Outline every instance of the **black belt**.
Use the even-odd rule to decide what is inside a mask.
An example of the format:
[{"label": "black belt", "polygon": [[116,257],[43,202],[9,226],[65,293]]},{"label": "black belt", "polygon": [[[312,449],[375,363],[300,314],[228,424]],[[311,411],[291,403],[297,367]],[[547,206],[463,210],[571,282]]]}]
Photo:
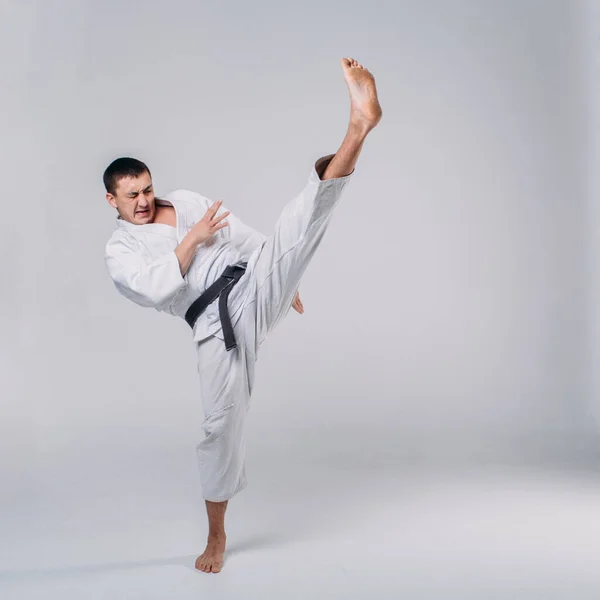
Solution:
[{"label": "black belt", "polygon": [[228,297],[233,287],[246,271],[247,263],[245,262],[240,264],[227,266],[220,277],[210,286],[205,291],[205,292],[194,301],[185,314],[185,319],[192,329],[199,315],[215,300],[219,297],[219,311],[226,349],[228,351],[237,347],[230,318],[228,311],[227,302]]}]

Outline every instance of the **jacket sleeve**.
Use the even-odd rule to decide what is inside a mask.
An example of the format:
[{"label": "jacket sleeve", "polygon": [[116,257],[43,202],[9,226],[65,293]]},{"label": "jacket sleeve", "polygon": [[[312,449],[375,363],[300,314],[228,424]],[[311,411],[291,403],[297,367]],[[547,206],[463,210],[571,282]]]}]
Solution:
[{"label": "jacket sleeve", "polygon": [[177,293],[188,284],[182,276],[178,259],[174,251],[168,253],[152,261],[145,259],[135,241],[127,238],[119,238],[108,243],[105,252],[105,263],[116,288],[125,297],[142,306],[155,308],[160,311],[166,309]]}]

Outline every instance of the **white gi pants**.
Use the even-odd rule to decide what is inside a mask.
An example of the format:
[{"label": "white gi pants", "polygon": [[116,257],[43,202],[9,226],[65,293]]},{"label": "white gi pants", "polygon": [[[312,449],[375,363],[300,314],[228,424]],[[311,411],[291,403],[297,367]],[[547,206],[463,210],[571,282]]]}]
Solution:
[{"label": "white gi pants", "polygon": [[319,179],[334,155],[328,155],[316,161],[315,168],[318,178],[312,177],[300,194],[285,206],[272,234],[247,262],[255,262],[247,283],[249,288],[240,316],[234,326],[234,331],[237,347],[228,352],[222,339],[213,336],[196,343],[198,358],[198,370],[205,417],[202,426],[205,438],[196,446],[204,499],[215,502],[228,500],[246,487],[244,428],[255,376],[255,365],[260,347],[268,334],[289,311],[301,279],[328,226],[332,213],[353,173],[343,177],[323,181]]}]

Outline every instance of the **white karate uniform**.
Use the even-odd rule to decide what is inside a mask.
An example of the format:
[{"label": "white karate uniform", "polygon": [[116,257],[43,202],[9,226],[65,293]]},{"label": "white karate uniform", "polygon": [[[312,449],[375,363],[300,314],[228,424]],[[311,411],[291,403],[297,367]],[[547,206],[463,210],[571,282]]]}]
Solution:
[{"label": "white karate uniform", "polygon": [[[270,237],[258,233],[232,214],[226,218],[229,224],[199,246],[186,274],[182,277],[175,249],[195,223],[201,219],[213,202],[201,195],[185,190],[176,190],[154,201],[158,204],[170,204],[176,209],[177,227],[154,223],[135,225],[117,217],[116,229],[106,245],[105,260],[110,275],[119,292],[136,303],[183,318],[191,303],[214,282],[228,265],[247,262],[246,271],[232,289],[228,299],[228,306],[237,346],[226,352],[219,316],[218,301],[212,302],[195,323],[193,334],[198,356],[198,370],[205,418],[202,427],[205,437],[197,446],[203,497],[214,502],[227,500],[246,487],[244,426],[254,381],[254,367],[261,344],[290,308],[302,277],[327,228],[334,208],[354,172],[344,177],[325,180],[320,179],[334,154],[316,160],[303,191],[285,206]],[[222,205],[217,215],[228,210]]]}]

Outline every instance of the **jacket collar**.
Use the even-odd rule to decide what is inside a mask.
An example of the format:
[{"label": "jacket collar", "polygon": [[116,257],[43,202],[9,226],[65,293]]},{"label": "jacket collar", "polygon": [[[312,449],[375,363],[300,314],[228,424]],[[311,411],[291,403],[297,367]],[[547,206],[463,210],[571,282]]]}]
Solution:
[{"label": "jacket collar", "polygon": [[[165,228],[169,228],[175,231],[171,226],[160,223],[134,224],[121,218],[118,214],[116,220],[116,228],[128,231],[159,231],[164,232]],[[168,199],[166,198],[155,198],[155,205],[172,205],[175,209],[178,228],[180,228],[183,221],[182,208],[172,197]]]}]

